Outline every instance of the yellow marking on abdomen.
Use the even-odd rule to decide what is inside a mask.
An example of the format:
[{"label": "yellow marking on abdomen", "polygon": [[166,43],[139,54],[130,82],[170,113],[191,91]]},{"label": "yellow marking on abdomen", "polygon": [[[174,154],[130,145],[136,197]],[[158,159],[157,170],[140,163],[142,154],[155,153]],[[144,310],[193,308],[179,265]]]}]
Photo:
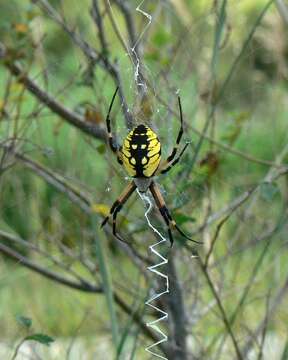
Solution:
[{"label": "yellow marking on abdomen", "polygon": [[161,155],[157,154],[155,155],[149,159],[149,162],[147,166],[148,168],[149,166],[154,164],[154,162],[158,160],[159,157],[160,159],[160,156]]},{"label": "yellow marking on abdomen", "polygon": [[128,158],[132,157],[131,156],[131,153],[127,150],[128,149],[124,147],[122,150],[122,153]]},{"label": "yellow marking on abdomen", "polygon": [[149,142],[148,148],[150,149],[157,145],[158,142],[159,144],[159,140],[157,139],[158,138],[154,139],[150,141]]},{"label": "yellow marking on abdomen", "polygon": [[157,154],[152,158],[153,160],[153,162],[151,162],[151,158],[143,171],[143,173],[146,177],[150,177],[153,176],[153,175],[157,169],[159,165],[161,157]]},{"label": "yellow marking on abdomen", "polygon": [[160,148],[161,148],[160,142],[159,142],[147,153],[149,154],[147,154],[149,158],[150,158],[159,153],[160,152]]},{"label": "yellow marking on abdomen", "polygon": [[158,138],[157,137],[157,136],[149,127],[146,132],[146,136],[147,134],[148,141],[154,139]]}]

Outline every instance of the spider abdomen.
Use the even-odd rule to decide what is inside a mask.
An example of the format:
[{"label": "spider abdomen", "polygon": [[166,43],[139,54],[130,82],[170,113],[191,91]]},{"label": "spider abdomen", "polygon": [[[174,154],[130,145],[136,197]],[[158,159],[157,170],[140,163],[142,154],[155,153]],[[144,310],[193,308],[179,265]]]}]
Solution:
[{"label": "spider abdomen", "polygon": [[124,140],[123,145],[121,151],[123,164],[126,170],[130,176],[135,178],[140,177],[148,178],[154,175],[159,165],[161,158],[161,145],[159,140],[156,134],[152,129],[147,126],[143,125],[139,125],[130,132]]}]

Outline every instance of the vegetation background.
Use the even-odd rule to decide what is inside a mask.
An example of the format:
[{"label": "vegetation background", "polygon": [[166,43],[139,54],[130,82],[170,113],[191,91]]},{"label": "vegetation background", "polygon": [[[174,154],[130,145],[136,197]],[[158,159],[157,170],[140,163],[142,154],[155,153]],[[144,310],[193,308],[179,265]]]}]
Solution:
[{"label": "vegetation background", "polygon": [[[151,355],[144,349],[157,342],[150,350],[167,359],[288,359],[287,169],[288,59],[288,3],[284,0],[204,0],[198,1],[82,0],[0,0],[0,7],[0,270],[0,358],[6,359],[150,359]],[[127,176],[114,159],[106,143],[105,119],[116,85],[120,90],[112,115],[113,130],[120,142],[133,124],[145,122],[159,133],[165,157],[173,147],[180,124],[176,94],[181,96],[185,123],[184,140],[192,143],[177,167],[157,179],[169,208],[178,224],[203,245],[195,245],[174,233],[175,243],[171,250],[168,241],[156,247],[169,261],[157,269],[169,277],[169,291],[151,303],[168,313],[168,318],[158,323],[168,340],[162,342],[163,334],[145,323],[155,321],[164,314],[144,304],[148,299],[165,290],[165,278],[152,273],[147,268],[159,262],[159,257],[152,254],[150,246],[160,240],[149,226],[144,215],[147,204],[135,193],[118,217],[118,230],[130,245],[118,241],[112,236],[110,224],[100,231],[99,224],[128,181]],[[154,226],[167,238],[166,229],[156,208],[148,215]]]}]

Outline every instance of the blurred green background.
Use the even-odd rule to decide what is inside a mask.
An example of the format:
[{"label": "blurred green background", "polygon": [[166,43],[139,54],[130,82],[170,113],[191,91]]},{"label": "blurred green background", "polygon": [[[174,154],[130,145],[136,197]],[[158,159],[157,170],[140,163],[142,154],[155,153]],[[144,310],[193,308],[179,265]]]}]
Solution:
[{"label": "blurred green background", "polygon": [[[272,4],[258,25],[257,20],[268,1],[228,1],[225,7],[225,20],[221,1],[173,1],[169,2],[144,1],[142,6],[152,17],[152,22],[141,38],[143,69],[150,86],[147,99],[140,104],[136,95],[134,77],[135,71],[104,10],[104,3],[100,2],[111,61],[117,63],[130,110],[136,123],[145,119],[159,133],[165,156],[174,143],[180,121],[167,108],[167,103],[178,113],[176,91],[180,91],[186,126],[184,139],[193,142],[183,161],[167,175],[159,178],[166,202],[178,222],[191,234],[203,224],[205,217],[219,211],[247,190],[259,184],[257,197],[250,199],[239,212],[233,214],[224,228],[212,254],[213,262],[211,273],[219,291],[224,291],[223,300],[228,312],[232,313],[255,268],[257,272],[236,327],[246,322],[253,328],[262,320],[268,299],[275,296],[285,281],[287,272],[287,180],[286,175],[266,184],[264,178],[279,155],[281,164],[286,164],[288,98],[287,94],[288,58],[287,26],[277,5]],[[0,63],[0,107],[2,114],[0,125],[1,142],[17,134],[17,149],[65,178],[67,182],[89,195],[97,216],[101,217],[123,189],[128,180],[103,142],[91,138],[69,125],[36,100]],[[96,65],[92,74],[85,58],[61,27],[32,2],[23,0],[0,1],[0,39],[34,80],[64,105],[105,130],[104,121],[115,85],[105,70]],[[21,314],[33,319],[33,327],[64,342],[57,351],[45,354],[44,358],[63,359],[72,338],[82,339],[89,359],[98,358],[95,341],[99,342],[99,351],[107,350],[110,340],[108,316],[104,297],[81,293],[56,284],[33,273],[3,256],[0,262],[0,342],[4,344],[5,354],[11,354],[16,342],[25,332],[15,317]],[[7,158],[14,163],[0,176],[0,229],[37,244],[86,278],[92,277],[79,262],[60,250],[59,244],[87,256],[97,268],[93,234],[86,215],[64,195],[37,176],[20,162]],[[100,48],[97,30],[89,12],[91,1],[53,1],[49,2],[92,47]],[[135,195],[119,219],[119,226],[127,236],[132,233],[137,247],[147,254],[147,246],[153,239],[144,217],[144,204]],[[119,249],[112,238],[99,231],[99,236],[104,245],[115,286],[126,286],[127,277],[135,286],[139,277],[125,253]],[[202,280],[198,280],[200,309],[208,312],[193,324],[193,332],[203,336],[208,355],[210,341],[217,338],[219,318],[203,306],[213,307],[213,298]],[[269,331],[285,343],[287,335],[287,297],[269,324]],[[189,271],[200,271],[188,262],[180,239],[176,235],[175,256],[183,286],[190,281]],[[214,112],[214,121],[207,134],[216,144],[204,140],[195,163],[193,155],[199,139],[195,129],[201,132],[211,108]],[[115,106],[113,122],[120,140],[127,131],[119,102]],[[139,1],[130,1],[138,37],[145,28],[148,19],[135,10]],[[128,43],[123,16],[113,4],[113,14],[124,40]],[[28,257],[53,270],[56,265],[31,252]],[[232,67],[232,73],[224,93],[219,92]],[[196,232],[195,239],[205,242],[206,233]],[[231,66],[245,47],[235,69]],[[145,294],[145,281],[142,277],[139,285]],[[147,358],[142,347],[137,358]],[[265,232],[272,240],[267,247]],[[187,304],[193,301],[187,291]],[[158,229],[166,230],[160,221]],[[213,222],[207,233],[215,229]],[[204,246],[199,251],[204,253],[208,248]],[[254,29],[253,35],[249,40],[249,33]]]}]

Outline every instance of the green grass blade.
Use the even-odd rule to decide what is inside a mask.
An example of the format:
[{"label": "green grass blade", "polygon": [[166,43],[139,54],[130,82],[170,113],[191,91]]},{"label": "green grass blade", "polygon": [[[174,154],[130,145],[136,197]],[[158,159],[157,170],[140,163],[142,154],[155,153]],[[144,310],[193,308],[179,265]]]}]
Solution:
[{"label": "green grass blade", "polygon": [[215,77],[216,73],[216,69],[218,60],[219,51],[222,35],[226,19],[226,6],[227,0],[223,0],[221,7],[219,16],[217,19],[215,33],[213,48],[213,51],[211,64],[211,68],[213,76]]},{"label": "green grass blade", "polygon": [[[128,340],[129,334],[132,328],[134,321],[134,316],[136,313],[140,315],[142,319],[144,315],[145,310],[145,306],[143,306],[144,303],[145,304],[147,298],[147,294],[146,297],[143,301],[141,300],[142,305],[140,305],[139,304],[139,300],[137,296],[134,301],[134,302],[131,306],[131,312],[121,338],[119,342],[119,345],[117,351],[117,360],[121,359],[121,355],[123,351],[126,340]],[[134,358],[136,350],[136,345],[138,341],[138,338],[140,330],[139,326],[136,326],[136,330],[134,334],[133,335],[133,343],[132,350],[130,356],[130,360]],[[140,285],[139,287],[135,289],[136,294],[141,292],[141,290]],[[140,280],[138,283],[140,284]],[[141,308],[140,310],[138,309]]]},{"label": "green grass blade", "polygon": [[105,251],[100,240],[99,233],[99,225],[97,221],[95,215],[92,218],[92,225],[95,236],[95,248],[97,259],[98,259],[99,269],[101,275],[108,308],[109,312],[112,331],[112,336],[116,352],[117,352],[118,342],[118,328],[119,330],[113,295],[113,290],[112,281],[108,265],[108,263],[105,258]]},{"label": "green grass blade", "polygon": [[288,339],[286,339],[286,342],[283,350],[282,355],[280,360],[287,360],[288,358]]}]

